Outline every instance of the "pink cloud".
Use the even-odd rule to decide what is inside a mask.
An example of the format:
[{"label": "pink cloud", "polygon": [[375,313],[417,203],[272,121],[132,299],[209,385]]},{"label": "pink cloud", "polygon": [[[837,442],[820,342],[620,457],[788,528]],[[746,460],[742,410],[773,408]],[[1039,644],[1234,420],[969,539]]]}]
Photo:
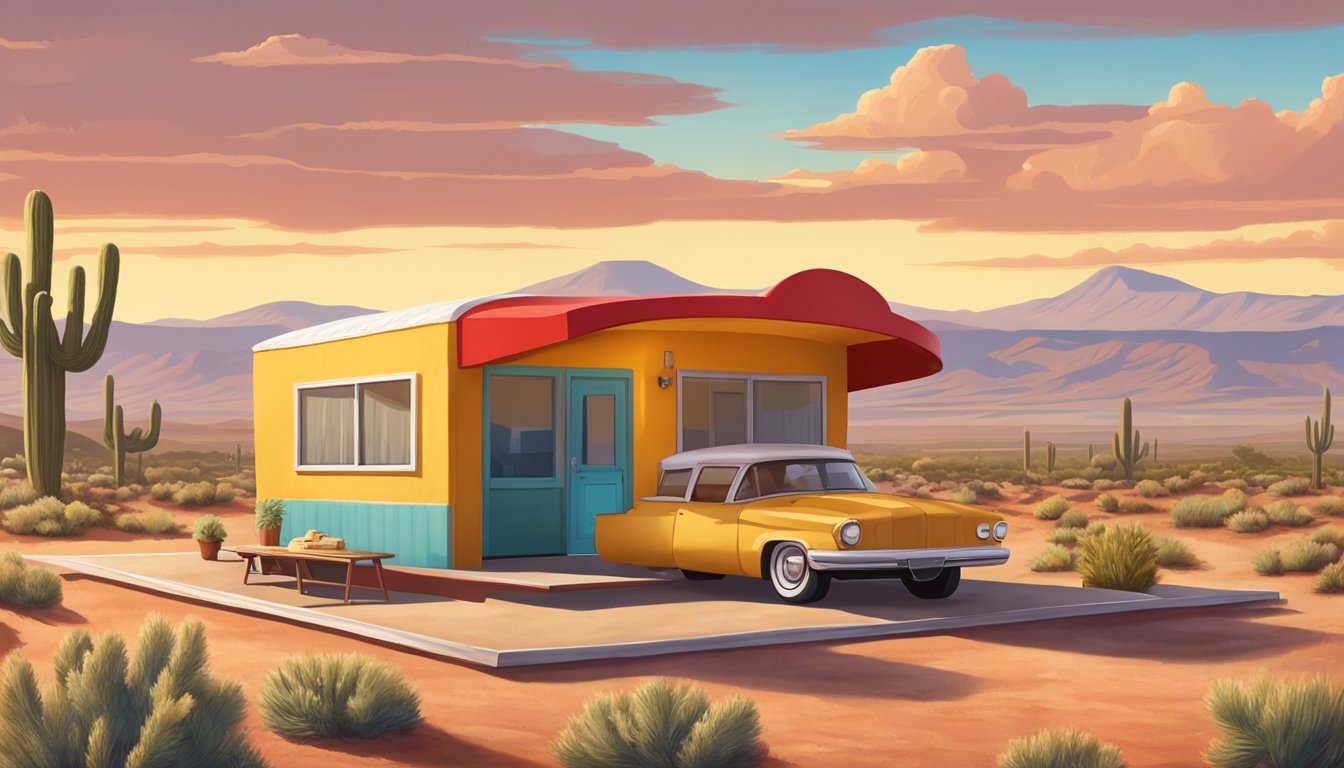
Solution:
[{"label": "pink cloud", "polygon": [[853,170],[833,172],[814,172],[798,169],[771,181],[806,188],[827,188],[876,184],[939,184],[963,181],[966,171],[966,163],[954,152],[943,150],[909,152],[893,163],[877,158],[871,158],[863,161]]},{"label": "pink cloud", "polygon": [[217,63],[234,66],[264,67],[306,65],[396,64],[411,62],[447,62],[510,66],[526,69],[567,67],[567,63],[554,61],[533,61],[451,53],[423,54],[388,52],[352,49],[321,38],[306,37],[300,34],[272,35],[260,43],[241,51],[231,51],[193,58],[195,63]]},{"label": "pink cloud", "polygon": [[968,146],[1001,146],[1018,149],[1088,141],[1108,134],[1117,123],[1141,116],[1142,108],[1121,105],[1029,106],[1026,92],[1003,75],[991,74],[977,79],[973,73],[963,48],[955,44],[921,48],[907,63],[894,70],[888,85],[863,93],[854,110],[808,128],[786,131],[781,137],[806,142],[817,148],[835,149]]},{"label": "pink cloud", "polygon": [[11,50],[38,50],[50,48],[52,44],[50,41],[42,40],[10,40],[0,36],[0,48]]}]

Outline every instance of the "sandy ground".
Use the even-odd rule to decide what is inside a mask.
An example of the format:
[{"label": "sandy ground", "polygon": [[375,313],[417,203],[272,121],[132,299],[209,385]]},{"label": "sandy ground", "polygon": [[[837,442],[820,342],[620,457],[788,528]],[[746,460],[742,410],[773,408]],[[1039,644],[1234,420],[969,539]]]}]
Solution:
[{"label": "sandy ground", "polygon": [[[0,610],[0,653],[19,649],[49,677],[51,650],[61,635],[75,627],[134,634],[146,613],[159,612],[175,621],[193,614],[207,623],[215,673],[242,681],[252,696],[277,658],[296,649],[365,652],[398,665],[421,692],[426,725],[410,734],[373,741],[292,742],[268,733],[251,710],[246,728],[273,765],[552,766],[548,743],[588,696],[657,675],[700,681],[714,696],[742,692],[757,701],[771,755],[768,766],[990,766],[1009,740],[1048,727],[1076,725],[1120,746],[1131,766],[1198,766],[1200,752],[1217,733],[1201,699],[1217,678],[1247,678],[1262,668],[1284,675],[1339,671],[1344,654],[1344,597],[1314,595],[1310,576],[1259,577],[1250,567],[1251,553],[1270,542],[1293,540],[1320,526],[1240,536],[1224,529],[1172,531],[1164,512],[1122,516],[1141,520],[1156,532],[1186,539],[1205,563],[1199,570],[1163,572],[1166,583],[1213,587],[1279,589],[1287,600],[1283,606],[1218,608],[1057,621],[867,642],[828,643],[490,672],[288,624],[240,615],[77,577],[67,581],[64,605],[40,611]],[[1003,580],[1077,585],[1076,574],[1032,574],[1025,564],[1046,546],[1043,539],[1052,524],[1030,518],[1035,499],[1013,494],[1000,506],[1011,521],[1014,560],[1000,570]],[[80,547],[125,552],[127,540],[100,541],[111,533],[99,531],[84,540],[40,543],[30,550],[74,555]],[[1095,493],[1050,489],[1035,498],[1060,492],[1090,509],[1096,519],[1112,519],[1089,504]],[[190,539],[134,540],[148,551],[174,551]],[[247,506],[239,503],[227,523],[249,540]]]}]

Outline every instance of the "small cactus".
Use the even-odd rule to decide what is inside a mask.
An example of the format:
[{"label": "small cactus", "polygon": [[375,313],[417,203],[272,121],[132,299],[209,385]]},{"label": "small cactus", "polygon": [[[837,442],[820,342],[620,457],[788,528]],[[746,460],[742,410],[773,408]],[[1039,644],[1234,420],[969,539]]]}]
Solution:
[{"label": "small cactus", "polygon": [[1125,398],[1122,403],[1121,412],[1121,426],[1120,431],[1113,434],[1113,454],[1124,473],[1125,479],[1132,480],[1135,467],[1140,462],[1148,455],[1149,447],[1147,443],[1140,443],[1140,435],[1139,431],[1132,429],[1132,405],[1129,398]]},{"label": "small cactus", "polygon": [[1056,461],[1056,447],[1054,443],[1047,441],[1046,462],[1047,476],[1052,475]]},{"label": "small cactus", "polygon": [[241,475],[242,469],[242,459],[241,444],[236,444],[234,459],[234,475]]},{"label": "small cactus", "polygon": [[1323,488],[1322,470],[1323,456],[1332,447],[1334,434],[1334,427],[1331,421],[1331,396],[1330,389],[1326,387],[1323,394],[1323,407],[1321,419],[1313,424],[1313,420],[1308,416],[1305,421],[1306,442],[1308,449],[1313,454],[1312,479],[1312,487],[1316,489]]},{"label": "small cactus", "polygon": [[1091,444],[1087,444],[1087,460],[1089,467],[1094,457],[1094,446]]},{"label": "small cactus", "polygon": [[1025,472],[1030,473],[1032,469],[1031,452],[1031,434],[1029,430],[1024,430],[1023,445],[1023,468]]},{"label": "small cactus", "polygon": [[1159,464],[1158,453],[1158,439],[1154,438],[1152,442],[1152,461],[1154,465]]},{"label": "small cactus", "polygon": [[127,435],[124,430],[124,412],[122,406],[115,404],[114,377],[108,374],[105,378],[105,410],[104,443],[112,452],[115,487],[120,487],[126,484],[124,475],[125,459],[127,453],[142,453],[153,448],[158,442],[161,424],[161,408],[157,400],[152,403],[150,415],[150,425],[148,433],[138,426]]}]

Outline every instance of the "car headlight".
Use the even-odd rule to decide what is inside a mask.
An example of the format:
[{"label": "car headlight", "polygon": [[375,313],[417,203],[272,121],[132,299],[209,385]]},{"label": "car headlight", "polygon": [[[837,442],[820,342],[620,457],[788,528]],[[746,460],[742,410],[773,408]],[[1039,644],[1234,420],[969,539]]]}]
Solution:
[{"label": "car headlight", "polygon": [[998,521],[993,528],[993,534],[995,539],[1001,541],[1005,539],[1008,531],[1008,523],[1005,521]]},{"label": "car headlight", "polygon": [[991,536],[991,526],[987,523],[980,523],[976,529],[976,534],[979,539],[986,540]]},{"label": "car headlight", "polygon": [[847,546],[854,546],[858,544],[861,538],[862,531],[860,524],[856,521],[851,520],[842,524],[839,529],[839,537],[841,542]]}]

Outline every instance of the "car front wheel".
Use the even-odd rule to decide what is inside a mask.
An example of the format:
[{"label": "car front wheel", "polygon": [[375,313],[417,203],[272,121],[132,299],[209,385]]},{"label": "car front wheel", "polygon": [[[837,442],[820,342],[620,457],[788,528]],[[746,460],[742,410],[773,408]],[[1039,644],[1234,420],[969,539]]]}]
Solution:
[{"label": "car front wheel", "polygon": [[768,574],[771,583],[779,597],[788,603],[801,604],[823,599],[828,591],[830,584],[830,575],[813,570],[808,563],[806,552],[802,546],[788,541],[776,546],[772,551],[769,559]]},{"label": "car front wheel", "polygon": [[943,569],[935,579],[927,581],[917,581],[910,577],[902,577],[902,581],[909,592],[916,597],[922,599],[941,599],[946,598],[953,594],[959,586],[960,576],[960,568],[954,567]]}]

